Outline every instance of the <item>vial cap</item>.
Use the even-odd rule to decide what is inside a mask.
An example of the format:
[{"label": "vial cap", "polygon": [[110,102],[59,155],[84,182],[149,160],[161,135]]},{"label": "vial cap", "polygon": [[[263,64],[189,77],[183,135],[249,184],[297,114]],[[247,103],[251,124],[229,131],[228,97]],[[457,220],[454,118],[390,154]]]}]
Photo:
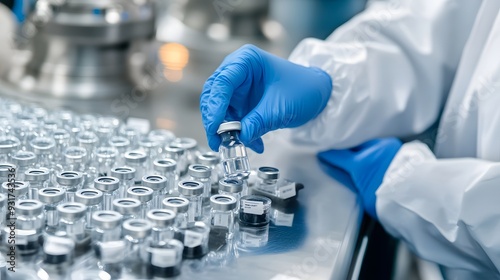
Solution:
[{"label": "vial cap", "polygon": [[46,204],[55,204],[61,202],[65,197],[66,192],[64,189],[58,188],[43,188],[45,189],[41,189],[38,191],[39,199],[40,201]]},{"label": "vial cap", "polygon": [[[8,163],[1,163],[0,166],[0,176],[3,177],[7,177],[10,175],[8,174],[13,174],[15,173],[16,165]],[[13,171],[14,169],[14,173]]]},{"label": "vial cap", "polygon": [[129,167],[116,167],[111,169],[111,173],[112,177],[114,177],[124,181],[133,179],[135,176],[136,172],[135,168]]},{"label": "vial cap", "polygon": [[217,153],[213,152],[208,152],[198,155],[197,160],[198,163],[204,165],[212,166],[216,165],[220,163],[220,157]]},{"label": "vial cap", "polygon": [[81,163],[85,163],[87,160],[87,151],[85,148],[81,147],[74,146],[70,146],[65,150],[64,155],[66,162],[71,163],[69,164]]},{"label": "vial cap", "polygon": [[233,121],[229,122],[221,123],[217,131],[217,134],[220,134],[229,131],[241,131],[241,122],[237,121]]},{"label": "vial cap", "polygon": [[121,198],[113,200],[112,205],[113,203],[113,209],[123,215],[132,215],[136,214],[140,211],[141,203],[138,199],[132,198]]},{"label": "vial cap", "polygon": [[25,200],[20,200],[16,202],[16,212],[18,215],[31,216],[35,216],[41,214],[43,210],[43,203],[37,200],[27,199]]},{"label": "vial cap", "polygon": [[33,182],[42,182],[50,179],[50,173],[48,169],[44,168],[31,168],[25,171],[25,177],[26,181]]},{"label": "vial cap", "polygon": [[153,225],[150,221],[142,219],[130,219],[123,222],[122,227],[123,231],[123,235],[127,236],[127,235],[132,237],[136,239],[143,239],[149,236],[151,232]]},{"label": "vial cap", "polygon": [[81,203],[88,206],[92,206],[97,205],[101,203],[103,198],[103,194],[100,190],[94,189],[81,189],[76,192],[74,198],[75,202]]},{"label": "vial cap", "polygon": [[79,133],[78,134],[76,138],[80,146],[87,148],[93,147],[98,141],[99,139],[97,135],[94,132],[90,131],[83,131]]},{"label": "vial cap", "polygon": [[164,149],[167,156],[175,158],[179,158],[180,157],[185,153],[185,149],[179,147],[175,147],[170,145],[166,147]]},{"label": "vial cap", "polygon": [[13,136],[3,136],[1,137],[0,138],[0,153],[8,153],[20,146],[21,143],[20,143],[19,139]]},{"label": "vial cap", "polygon": [[81,218],[85,215],[87,208],[84,204],[75,202],[68,202],[58,205],[57,208],[56,208],[58,212],[60,217],[69,220],[73,221],[77,220]]},{"label": "vial cap", "polygon": [[154,226],[164,228],[162,227],[167,227],[173,224],[175,220],[176,214],[174,211],[167,209],[155,209],[147,212],[146,216],[148,220],[152,222]]},{"label": "vial cap", "polygon": [[121,224],[122,219],[122,215],[119,213],[115,211],[102,210],[100,211],[96,211],[92,216],[92,220],[95,226],[100,228],[103,229],[113,229],[117,227]]},{"label": "vial cap", "polygon": [[179,197],[166,197],[162,202],[163,207],[164,209],[168,209],[173,211],[176,213],[185,213],[188,211],[189,207],[189,202],[190,201],[185,198]]},{"label": "vial cap", "polygon": [[164,189],[167,185],[168,180],[165,176],[159,175],[147,175],[142,178],[142,182],[143,186],[148,187],[156,191]]},{"label": "vial cap", "polygon": [[170,145],[171,147],[175,147],[180,148],[187,150],[193,150],[197,148],[197,142],[195,139],[189,138],[176,138]]},{"label": "vial cap", "polygon": [[21,181],[15,181],[14,183],[4,182],[2,184],[3,192],[6,193],[13,193],[16,197],[18,196],[22,196],[26,194],[27,194],[29,187],[29,182]]},{"label": "vial cap", "polygon": [[258,170],[258,177],[264,180],[277,180],[279,177],[279,169],[273,167],[269,167],[265,166],[266,167],[260,167]]},{"label": "vial cap", "polygon": [[194,178],[199,179],[203,179],[210,178],[211,176],[212,169],[208,166],[199,164],[192,164],[194,165],[190,165],[188,169],[188,175]]},{"label": "vial cap", "polygon": [[36,156],[34,152],[21,150],[15,153],[11,156],[12,160],[12,162],[18,166],[22,167],[29,166],[35,163],[36,159]]},{"label": "vial cap", "polygon": [[120,150],[128,148],[130,146],[130,142],[127,138],[120,136],[114,136],[112,137],[111,137],[109,141],[108,140],[109,145]]},{"label": "vial cap", "polygon": [[219,195],[214,195],[210,197],[210,204],[213,210],[227,211],[231,211],[235,209],[237,205],[237,199],[234,197],[229,195],[217,194]]},{"label": "vial cap", "polygon": [[147,159],[147,154],[144,152],[140,150],[135,150],[133,151],[129,151],[124,154],[125,162],[129,164],[144,163]]},{"label": "vial cap", "polygon": [[153,162],[154,170],[160,172],[164,173],[173,172],[175,171],[177,166],[177,162],[175,160],[166,158],[168,159],[158,159]]},{"label": "vial cap", "polygon": [[0,192],[0,208],[2,208],[6,205],[7,197],[5,194],[1,194]]},{"label": "vial cap", "polygon": [[73,171],[65,171],[58,173],[56,176],[56,182],[61,185],[66,186],[76,186],[80,184],[83,180],[83,174],[79,172]]},{"label": "vial cap", "polygon": [[138,200],[142,203],[146,203],[150,201],[153,197],[153,192],[154,192],[151,188],[142,186],[136,186],[134,187],[130,187],[127,191],[127,196]]},{"label": "vial cap", "polygon": [[219,190],[222,191],[232,193],[239,193],[243,191],[243,182],[241,179],[235,178],[224,178],[220,180],[219,181]]},{"label": "vial cap", "polygon": [[188,196],[194,196],[203,194],[204,190],[204,185],[200,182],[192,180],[183,180],[178,183],[178,190],[180,194]]},{"label": "vial cap", "polygon": [[53,136],[57,143],[63,144],[70,140],[70,135],[66,130],[62,129],[57,129],[53,132]]},{"label": "vial cap", "polygon": [[35,153],[35,154],[39,155],[43,155],[50,154],[52,153],[55,147],[55,143],[54,139],[47,137],[37,137],[30,141],[30,145]]},{"label": "vial cap", "polygon": [[102,191],[103,192],[110,193],[118,189],[119,187],[119,179],[114,177],[99,177],[94,179],[94,187],[98,190]]}]

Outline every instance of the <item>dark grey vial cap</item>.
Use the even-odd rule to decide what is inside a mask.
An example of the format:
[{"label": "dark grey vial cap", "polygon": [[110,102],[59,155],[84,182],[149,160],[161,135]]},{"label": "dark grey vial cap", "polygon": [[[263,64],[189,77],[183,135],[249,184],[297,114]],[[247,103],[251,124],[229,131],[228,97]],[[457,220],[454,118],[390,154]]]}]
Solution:
[{"label": "dark grey vial cap", "polygon": [[241,131],[241,122],[237,121],[233,121],[229,122],[221,123],[217,131],[217,134],[220,134],[229,131]]},{"label": "dark grey vial cap", "polygon": [[173,224],[175,220],[176,214],[174,211],[166,209],[155,209],[147,212],[146,216],[149,221],[152,222],[155,227],[167,227]]},{"label": "dark grey vial cap", "polygon": [[44,203],[47,204],[55,204],[60,202],[64,200],[66,192],[64,189],[60,188],[43,188],[38,191],[39,200]]},{"label": "dark grey vial cap", "polygon": [[34,152],[21,150],[13,154],[11,157],[14,164],[21,167],[29,166],[35,163],[36,159],[36,156]]},{"label": "dark grey vial cap", "polygon": [[143,239],[149,236],[151,232],[153,225],[150,221],[142,219],[131,219],[124,221],[122,225],[122,229],[123,235],[127,236],[127,235],[137,239]]},{"label": "dark grey vial cap", "polygon": [[131,215],[137,214],[140,210],[141,206],[141,202],[137,199],[133,198],[120,198],[118,199],[114,199],[112,203],[114,211],[118,212],[123,215],[128,215],[133,214]]},{"label": "dark grey vial cap", "polygon": [[144,152],[140,150],[135,150],[133,151],[129,151],[125,152],[124,156],[126,164],[131,164],[144,163],[147,159],[147,154]]},{"label": "dark grey vial cap", "polygon": [[95,189],[81,189],[76,192],[74,198],[75,202],[81,203],[87,206],[91,206],[98,205],[102,202],[103,197],[103,193],[99,190]]},{"label": "dark grey vial cap", "polygon": [[131,167],[116,167],[111,169],[111,176],[119,179],[125,181],[133,179],[135,176],[136,172],[135,168]]},{"label": "dark grey vial cap", "polygon": [[84,217],[86,213],[87,208],[84,204],[75,202],[66,202],[68,203],[64,203],[57,206],[57,210],[59,214],[60,217],[69,220],[74,221]]},{"label": "dark grey vial cap", "polygon": [[198,155],[197,160],[198,163],[201,164],[205,165],[212,166],[216,165],[220,163],[220,157],[218,153],[212,152],[208,152]]},{"label": "dark grey vial cap", "polygon": [[166,177],[161,175],[144,175],[142,179],[142,185],[146,187],[148,187],[156,191],[164,189],[167,185],[168,181]]},{"label": "dark grey vial cap", "polygon": [[279,169],[273,167],[269,167],[265,166],[266,167],[259,167],[258,172],[258,177],[265,180],[277,180],[279,177]]},{"label": "dark grey vial cap", "polygon": [[95,226],[100,228],[103,229],[113,229],[117,227],[121,224],[122,219],[122,215],[115,211],[111,211],[104,210],[100,211],[96,211],[92,216],[92,220]]},{"label": "dark grey vial cap", "polygon": [[44,168],[31,168],[25,171],[25,177],[26,181],[33,182],[41,182],[49,180],[50,176],[50,172],[48,169]]},{"label": "dark grey vial cap", "polygon": [[130,187],[127,191],[127,196],[133,198],[137,199],[143,203],[149,202],[153,197],[153,191],[151,188],[142,186],[133,186],[135,187]]},{"label": "dark grey vial cap", "polygon": [[16,167],[16,165],[8,163],[0,163],[0,177],[8,177],[10,173],[11,174],[14,174],[15,172],[10,171],[13,170],[15,171]]},{"label": "dark grey vial cap", "polygon": [[16,203],[16,214],[18,215],[31,216],[35,216],[41,214],[43,210],[43,203],[37,200],[27,199],[25,200],[18,200]]},{"label": "dark grey vial cap", "polygon": [[188,196],[199,195],[203,194],[204,190],[204,186],[202,182],[191,180],[183,180],[178,183],[178,190],[180,194]]},{"label": "dark grey vial cap", "polygon": [[189,166],[188,171],[188,175],[194,178],[201,179],[210,178],[212,170],[211,167],[205,165],[197,164],[193,164]]},{"label": "dark grey vial cap", "polygon": [[173,172],[175,171],[177,166],[177,162],[176,161],[172,159],[167,158],[165,159],[158,159],[153,162],[154,170],[164,173]]},{"label": "dark grey vial cap", "polygon": [[168,197],[164,199],[163,198],[162,204],[164,209],[168,209],[173,211],[176,213],[185,213],[188,211],[189,207],[189,202],[190,201],[185,198],[179,197]]},{"label": "dark grey vial cap", "polygon": [[11,193],[15,195],[16,197],[21,196],[22,196],[28,193],[29,187],[29,182],[23,181],[15,181],[14,183],[4,182],[2,183],[2,187],[3,193]]},{"label": "dark grey vial cap", "polygon": [[233,178],[224,178],[220,180],[219,181],[219,190],[222,191],[232,193],[239,193],[243,191],[243,182],[241,179]]},{"label": "dark grey vial cap", "polygon": [[98,190],[102,191],[103,192],[110,193],[118,189],[119,187],[120,180],[118,178],[112,177],[99,177],[94,179],[94,187]]},{"label": "dark grey vial cap", "polygon": [[81,172],[71,171],[62,171],[56,175],[56,182],[61,185],[66,186],[76,186],[80,184],[83,180],[83,175]]},{"label": "dark grey vial cap", "polygon": [[210,197],[210,204],[213,210],[226,211],[231,211],[235,209],[237,205],[237,199],[234,197],[230,195],[217,194]]}]

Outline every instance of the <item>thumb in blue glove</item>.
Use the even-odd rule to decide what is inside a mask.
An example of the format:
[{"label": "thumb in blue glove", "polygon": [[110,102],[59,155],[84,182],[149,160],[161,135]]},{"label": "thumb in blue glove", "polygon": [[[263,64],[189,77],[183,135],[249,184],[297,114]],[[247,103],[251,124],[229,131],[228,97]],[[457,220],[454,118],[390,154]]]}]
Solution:
[{"label": "thumb in blue glove", "polygon": [[231,121],[236,120],[243,122],[240,137],[243,143],[257,152],[262,153],[264,149],[261,136],[270,131],[285,128],[297,127],[316,117],[325,107],[332,91],[332,81],[329,75],[319,68],[305,67],[293,63],[273,55],[251,45],[246,45],[228,56],[210,78],[206,81],[200,99],[200,109],[209,144],[213,150],[217,150],[221,141],[216,132],[220,124],[225,120]]},{"label": "thumb in blue glove", "polygon": [[339,178],[342,183],[346,180],[340,176],[338,171],[345,172],[350,178],[354,187],[361,199],[364,207],[367,213],[374,218],[377,218],[376,211],[376,197],[375,193],[381,184],[387,170],[390,164],[402,145],[401,141],[396,138],[385,138],[369,141],[354,148],[342,150],[332,150],[319,153],[318,157],[321,162],[325,164],[328,168],[327,172],[335,178]]}]

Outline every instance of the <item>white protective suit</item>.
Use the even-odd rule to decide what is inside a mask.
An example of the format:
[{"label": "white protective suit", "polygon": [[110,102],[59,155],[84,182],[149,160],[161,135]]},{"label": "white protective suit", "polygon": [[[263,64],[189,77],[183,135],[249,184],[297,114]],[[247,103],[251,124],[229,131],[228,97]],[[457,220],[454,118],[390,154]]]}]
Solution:
[{"label": "white protective suit", "polygon": [[314,145],[320,150],[351,147],[373,138],[389,136],[406,137],[417,136],[439,121],[434,153],[422,142],[411,142],[404,145],[393,160],[377,193],[377,213],[381,223],[389,233],[404,240],[420,256],[443,266],[444,276],[449,279],[500,279],[500,21],[500,0],[392,0],[387,1],[372,1],[366,10],[338,29],[326,40],[305,39],[292,53],[290,60],[302,65],[320,67],[332,76],[334,87],[328,106],[316,119],[295,130],[294,140]]}]

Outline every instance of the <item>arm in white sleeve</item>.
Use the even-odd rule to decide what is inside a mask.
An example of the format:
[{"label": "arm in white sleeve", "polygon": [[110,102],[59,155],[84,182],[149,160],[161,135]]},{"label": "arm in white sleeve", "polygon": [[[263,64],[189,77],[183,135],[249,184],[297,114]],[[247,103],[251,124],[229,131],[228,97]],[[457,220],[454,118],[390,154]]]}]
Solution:
[{"label": "arm in white sleeve", "polygon": [[[467,273],[469,279],[500,279],[500,239],[497,235],[500,231],[500,163],[469,158],[457,159],[436,159],[427,146],[419,142],[412,142],[404,145],[393,160],[377,193],[376,211],[381,223],[390,234],[405,241],[413,251],[423,258],[438,263],[451,271]],[[450,279],[454,277],[446,275]]]},{"label": "arm in white sleeve", "polygon": [[412,136],[424,131],[436,121],[442,109],[460,60],[461,54],[474,22],[481,1],[459,0],[397,0],[393,1],[373,1],[366,10],[339,28],[326,40],[307,39],[301,42],[290,56],[290,61],[306,66],[320,67],[331,75],[333,82],[333,91],[327,106],[319,116],[305,125],[293,131],[293,141],[316,146],[318,149],[343,148],[351,147],[373,138],[389,136]]}]

